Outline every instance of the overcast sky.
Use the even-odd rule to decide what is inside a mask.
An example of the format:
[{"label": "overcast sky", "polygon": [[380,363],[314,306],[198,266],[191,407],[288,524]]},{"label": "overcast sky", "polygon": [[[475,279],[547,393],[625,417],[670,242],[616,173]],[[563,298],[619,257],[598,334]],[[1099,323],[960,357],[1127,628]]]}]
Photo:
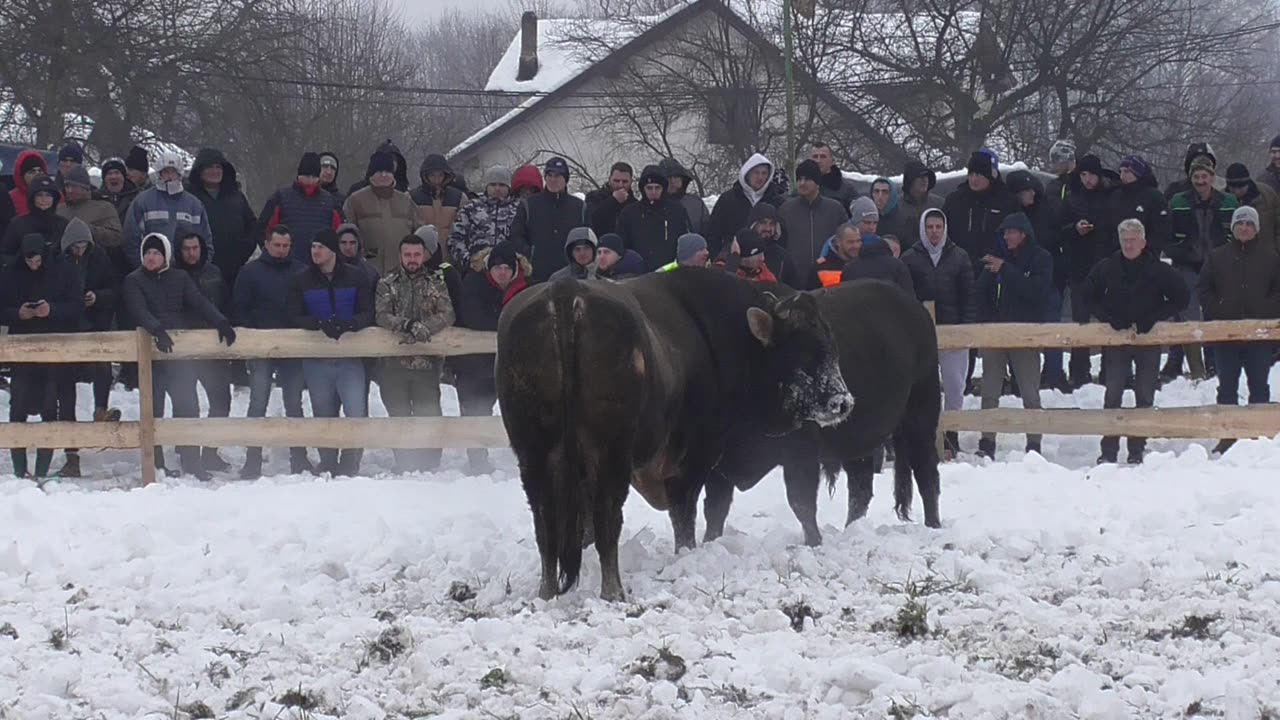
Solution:
[{"label": "overcast sky", "polygon": [[485,10],[506,7],[508,0],[465,0],[461,2],[441,0],[391,0],[403,8],[406,18],[410,20],[425,20],[450,7],[464,10]]}]

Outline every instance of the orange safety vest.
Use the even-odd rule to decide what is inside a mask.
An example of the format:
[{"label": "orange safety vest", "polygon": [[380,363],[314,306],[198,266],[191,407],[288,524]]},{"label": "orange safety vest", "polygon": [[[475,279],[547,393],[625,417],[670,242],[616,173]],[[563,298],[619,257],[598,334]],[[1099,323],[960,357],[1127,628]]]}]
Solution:
[{"label": "orange safety vest", "polygon": [[838,285],[841,281],[843,269],[839,270],[822,270],[818,271],[817,275],[822,287],[826,288]]}]

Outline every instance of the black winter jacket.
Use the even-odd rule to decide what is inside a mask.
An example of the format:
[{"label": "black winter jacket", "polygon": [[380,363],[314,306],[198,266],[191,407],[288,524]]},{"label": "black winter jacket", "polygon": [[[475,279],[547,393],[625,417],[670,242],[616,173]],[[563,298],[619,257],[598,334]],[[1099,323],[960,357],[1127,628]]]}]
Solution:
[{"label": "black winter jacket", "polygon": [[892,282],[910,293],[915,294],[911,273],[900,259],[893,257],[891,249],[885,241],[864,244],[857,258],[844,265],[841,277],[841,283],[846,283],[861,279],[876,279]]},{"label": "black winter jacket", "polygon": [[967,252],[974,266],[975,274],[981,270],[981,257],[995,253],[999,240],[997,230],[1007,215],[1020,211],[1017,202],[1001,181],[996,180],[988,190],[978,193],[971,190],[967,184],[962,184],[947,196],[943,208],[947,221],[949,240]]},{"label": "black winter jacket", "polygon": [[627,205],[617,217],[616,231],[623,239],[625,248],[637,252],[643,259],[645,272],[651,272],[676,259],[677,238],[690,231],[687,211],[678,201],[669,198],[665,194],[654,204],[647,199]]},{"label": "black winter jacket", "polygon": [[1134,260],[1129,260],[1119,251],[1097,264],[1088,275],[1083,285],[1086,304],[1092,316],[1119,329],[1137,326],[1141,328],[1171,318],[1186,307],[1190,298],[1190,292],[1180,274],[1170,266],[1160,261],[1150,249]]},{"label": "black winter jacket", "polygon": [[598,236],[613,232],[621,234],[619,224],[622,213],[628,208],[638,203],[639,199],[629,189],[627,200],[623,203],[619,204],[613,196],[610,188],[606,186],[593,190],[585,195],[584,202],[585,224],[591,227]]},{"label": "black winter jacket", "polygon": [[552,193],[544,190],[529,197],[519,205],[511,230],[510,239],[521,254],[528,258],[533,265],[532,282],[543,282],[553,273],[568,264],[563,250],[568,231],[583,224],[583,201],[566,192]]},{"label": "black winter jacket", "polygon": [[10,222],[0,243],[0,267],[12,264],[17,260],[22,239],[26,234],[41,234],[46,240],[46,256],[56,258],[61,252],[61,237],[68,223],[67,219],[56,214],[56,205],[45,211],[34,210],[34,205],[28,214],[15,218]]},{"label": "black winter jacket", "polygon": [[375,307],[374,289],[368,286],[364,274],[357,269],[341,262],[336,262],[332,276],[325,276],[315,264],[293,276],[289,296],[289,311],[294,327],[309,330],[319,330],[321,321],[336,320],[350,323],[354,331],[374,325]]},{"label": "black winter jacket", "polygon": [[938,265],[934,265],[923,240],[903,252],[900,259],[910,272],[917,298],[922,301],[932,301],[935,305],[935,321],[937,325],[968,324],[977,323],[977,309],[974,278],[971,262],[966,252],[949,241],[944,243]]},{"label": "black winter jacket", "polygon": [[[752,206],[738,181],[733,186],[718,198],[714,206],[707,226],[703,234],[707,242],[709,252],[712,257],[717,257],[722,250],[730,246],[738,230],[747,227]],[[781,207],[784,198],[767,186],[766,191],[760,202],[770,204],[776,207]]]},{"label": "black winter jacket", "polygon": [[[1082,282],[1096,264],[1116,250],[1114,230],[1110,228],[1111,188],[1107,187],[1104,178],[1096,189],[1087,192],[1076,180],[1066,199],[1058,233],[1067,265],[1068,277],[1072,283]],[[1083,236],[1077,231],[1076,223],[1084,219],[1092,224],[1092,230]]]},{"label": "black winter jacket", "polygon": [[76,257],[69,250],[64,253],[61,261],[76,275],[82,294],[92,291],[95,295],[94,306],[84,308],[79,329],[87,331],[110,331],[115,311],[119,302],[119,286],[115,269],[105,250],[91,241],[83,255]]},{"label": "black winter jacket", "polygon": [[1006,261],[998,274],[982,269],[976,281],[975,292],[977,299],[979,320],[985,322],[1041,323],[1044,319],[1052,287],[1052,257],[1033,240],[1029,239],[1015,251],[1010,251],[1002,240],[992,254]]},{"label": "black winter jacket", "polygon": [[[212,234],[213,253],[227,286],[231,286],[236,275],[252,254],[258,244],[255,235],[257,220],[247,198],[240,189],[235,168],[217,149],[203,149],[198,153],[187,180],[187,191],[196,197],[204,205]],[[216,195],[206,190],[199,177],[204,168],[221,163],[224,171],[222,181]]]},{"label": "black winter jacket", "polygon": [[1273,247],[1256,238],[1247,244],[1234,239],[1226,244],[1209,251],[1200,273],[1197,289],[1205,320],[1268,319],[1280,318],[1280,256]]},{"label": "black winter jacket", "polygon": [[194,280],[187,273],[170,267],[154,274],[140,266],[125,278],[123,288],[125,304],[131,319],[153,335],[157,330],[190,329],[216,326],[226,321],[225,317],[200,291]]},{"label": "black winter jacket", "polygon": [[291,256],[281,260],[264,253],[259,258],[245,265],[234,283],[231,309],[237,325],[258,329],[281,329],[294,327],[288,308],[289,292],[293,276],[303,271],[306,266]]},{"label": "black winter jacket", "polygon": [[[40,269],[33,271],[21,258],[12,266],[0,271],[0,325],[8,326],[10,334],[62,333],[79,330],[83,311],[83,294],[76,272],[57,255],[47,256]],[[50,304],[50,314],[44,318],[19,319],[19,309],[24,303],[44,300]]]},{"label": "black winter jacket", "polygon": [[1111,236],[1107,244],[1113,251],[1119,248],[1118,224],[1125,219],[1135,218],[1143,223],[1149,250],[1158,257],[1169,242],[1172,231],[1172,222],[1168,203],[1152,178],[1149,182],[1140,179],[1132,183],[1120,185],[1110,195],[1108,206],[1108,230]]},{"label": "black winter jacket", "polygon": [[[456,307],[456,326],[474,330],[496,331],[502,309],[506,302],[527,286],[526,279],[518,275],[505,290],[492,283],[487,272],[470,272],[463,278],[459,301]],[[495,395],[494,354],[450,357],[448,363],[455,370],[457,386],[465,393],[469,392],[473,395]]]},{"label": "black winter jacket", "polygon": [[[188,265],[182,261],[180,255],[177,261],[177,268],[187,273],[195,282],[202,295],[212,303],[225,316],[228,299],[227,285],[224,279],[223,274],[218,266],[208,261],[208,241],[201,237],[202,252],[200,261],[194,265]],[[212,327],[210,324],[203,327]]]}]

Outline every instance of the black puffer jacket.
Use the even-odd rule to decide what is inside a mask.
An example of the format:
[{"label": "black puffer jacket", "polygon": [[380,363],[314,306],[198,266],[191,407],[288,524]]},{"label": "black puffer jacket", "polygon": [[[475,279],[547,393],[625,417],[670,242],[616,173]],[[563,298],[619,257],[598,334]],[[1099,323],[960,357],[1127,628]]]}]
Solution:
[{"label": "black puffer jacket", "polygon": [[[1098,185],[1092,190],[1086,190],[1080,182],[1078,169],[1072,176],[1070,190],[1065,202],[1059,230],[1059,236],[1068,269],[1068,277],[1073,282],[1082,282],[1096,264],[1116,250],[1115,235],[1110,227],[1111,201],[1110,196],[1116,181],[1108,176],[1102,176]],[[1088,221],[1093,227],[1088,233],[1081,235],[1075,226],[1081,220]]]},{"label": "black puffer jacket", "polygon": [[971,190],[967,183],[962,184],[949,194],[944,202],[943,211],[946,216],[950,240],[966,252],[974,266],[975,273],[980,270],[982,257],[996,252],[999,238],[997,230],[1008,215],[1019,211],[1017,201],[998,178],[987,190],[979,193]]},{"label": "black puffer jacket", "polygon": [[[257,219],[238,183],[236,169],[219,150],[206,148],[198,152],[187,179],[187,191],[195,196],[204,205],[212,233],[213,254],[218,260],[218,267],[228,288],[233,284],[236,275],[255,250],[257,245],[255,234]],[[199,178],[204,169],[214,165],[221,165],[223,169],[223,178],[216,195],[208,191]]]},{"label": "black puffer jacket", "polygon": [[568,231],[581,225],[583,220],[583,201],[564,191],[555,194],[545,190],[533,195],[521,202],[512,225],[510,240],[519,252],[530,260],[533,265],[532,282],[544,282],[551,274],[568,264],[563,250]]},{"label": "black puffer jacket", "polygon": [[935,305],[936,325],[969,324],[977,322],[977,308],[974,277],[971,262],[965,251],[949,241],[944,243],[938,265],[934,265],[924,240],[902,252],[901,259],[911,273],[914,288],[918,299],[922,301],[932,301]]},{"label": "black puffer jacket", "polygon": [[[62,333],[79,330],[83,311],[82,291],[76,272],[56,255],[47,255],[40,269],[33,271],[21,258],[12,266],[0,271],[0,325],[8,326],[10,334]],[[50,314],[45,318],[19,319],[19,309],[24,303],[44,300],[50,304]]]},{"label": "black puffer jacket", "polygon": [[[48,251],[45,255],[55,258],[60,252],[60,242],[69,220],[58,215],[56,209],[60,200],[60,195],[51,181],[44,183],[37,179],[28,192],[28,213],[15,218],[10,222],[0,243],[0,266],[8,265],[18,259],[22,238],[29,234],[38,234],[44,237]],[[48,210],[37,210],[33,199],[36,193],[31,190],[49,191],[54,193],[54,203]]]},{"label": "black puffer jacket", "polygon": [[613,196],[612,191],[607,185],[591,191],[584,196],[584,201],[586,224],[591,227],[598,236],[616,232],[621,235],[619,227],[620,217],[625,210],[638,202],[636,195],[629,189],[625,202],[619,204]]},{"label": "black puffer jacket", "polygon": [[[1020,209],[1029,219],[1042,248],[1049,252],[1054,261],[1054,285],[1060,293],[1068,284],[1068,266],[1059,231],[1062,202],[1047,196],[1043,182],[1032,172],[1020,170],[1009,173],[1006,179],[1006,185]],[[1032,190],[1034,199],[1030,206],[1021,205],[1017,194],[1023,190]]]},{"label": "black puffer jacket", "polygon": [[646,272],[652,272],[675,259],[678,237],[690,232],[688,214],[681,203],[667,196],[665,189],[666,179],[655,165],[645,168],[641,176],[641,186],[656,183],[664,187],[663,193],[657,201],[650,201],[647,196],[623,209],[617,219],[617,234],[623,238],[625,247],[638,253],[643,259]]},{"label": "black puffer jacket", "polygon": [[1103,322],[1122,328],[1150,326],[1156,322],[1169,319],[1185,308],[1190,300],[1190,292],[1180,274],[1170,266],[1159,261],[1154,253],[1148,250],[1133,260],[1129,260],[1119,251],[1097,264],[1089,274],[1084,283],[1084,295],[1090,314]]},{"label": "black puffer jacket", "polygon": [[181,249],[176,253],[175,264],[177,268],[187,273],[196,283],[201,292],[221,313],[226,314],[229,297],[228,286],[219,267],[209,261],[208,239],[201,236],[197,229],[190,226],[180,224],[176,235],[180,238],[184,238],[193,233],[200,237],[201,247],[201,258],[195,265],[186,264],[181,255]]},{"label": "black puffer jacket", "polygon": [[224,315],[203,295],[195,282],[187,273],[173,267],[173,254],[168,239],[163,238],[167,266],[157,272],[151,272],[140,266],[124,279],[123,290],[125,305],[131,319],[152,334],[158,330],[189,329],[216,326],[226,321]]},{"label": "black puffer jacket", "polygon": [[264,252],[259,258],[247,264],[237,278],[233,291],[232,307],[236,324],[246,327],[260,329],[280,329],[293,327],[293,320],[288,309],[288,302],[293,276],[303,271],[307,267],[290,255],[283,259],[277,259]]},{"label": "black puffer jacket", "polygon": [[61,261],[76,275],[82,294],[92,291],[95,296],[94,306],[84,308],[79,329],[87,331],[106,331],[110,330],[119,299],[119,286],[114,266],[104,249],[90,240],[84,253],[78,257],[71,253],[69,248],[64,248]]},{"label": "black puffer jacket", "polygon": [[1199,277],[1198,294],[1206,320],[1265,319],[1280,318],[1280,256],[1273,247],[1256,238],[1247,244],[1233,239],[1226,244],[1210,250],[1204,261]]},{"label": "black puffer jacket", "polygon": [[1149,249],[1158,256],[1169,242],[1172,231],[1172,221],[1168,203],[1158,188],[1154,177],[1148,176],[1129,184],[1121,184],[1110,195],[1108,209],[1108,229],[1112,236],[1110,241],[1112,250],[1118,248],[1118,224],[1125,219],[1136,218],[1143,223]]},{"label": "black puffer jacket", "polygon": [[841,282],[846,283],[862,279],[877,279],[893,283],[913,294],[915,292],[910,271],[899,259],[894,257],[888,243],[880,240],[864,244],[858,256],[844,266],[841,277]]}]

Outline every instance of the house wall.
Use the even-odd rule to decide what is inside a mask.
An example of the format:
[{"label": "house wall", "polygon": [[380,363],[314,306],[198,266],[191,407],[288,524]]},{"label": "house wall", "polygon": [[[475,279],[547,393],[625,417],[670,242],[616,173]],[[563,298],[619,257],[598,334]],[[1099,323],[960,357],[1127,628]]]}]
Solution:
[{"label": "house wall", "polygon": [[[597,68],[591,69],[591,79],[574,89],[579,94],[556,100],[524,115],[473,149],[468,148],[450,160],[455,170],[464,174],[472,187],[477,187],[484,168],[496,165],[515,167],[527,163],[540,164],[553,155],[563,155],[574,169],[587,168],[594,180],[593,184],[581,171],[570,181],[573,190],[585,191],[605,180],[612,163],[620,160],[630,163],[638,174],[645,165],[655,163],[668,154],[637,145],[638,132],[617,116],[616,107],[606,111],[596,107],[610,101],[589,94],[617,92],[614,82]],[[733,180],[749,151],[708,142],[706,108],[700,103],[668,120],[665,142],[654,142],[661,147],[670,146],[670,153],[704,181],[703,193],[719,193]],[[692,46],[710,33],[727,33],[727,44],[736,59],[754,54],[749,39],[725,25],[713,12],[705,12],[688,20],[683,27],[631,57],[628,70],[669,75],[678,59],[690,56]],[[775,152],[775,162],[781,163],[785,132],[785,101],[781,84],[782,68],[758,61],[752,62],[756,86],[760,87],[765,121],[754,147]],[[804,118],[809,110],[801,101],[796,118]],[[645,133],[655,141],[657,133]],[[645,114],[634,109],[629,115]]]}]

